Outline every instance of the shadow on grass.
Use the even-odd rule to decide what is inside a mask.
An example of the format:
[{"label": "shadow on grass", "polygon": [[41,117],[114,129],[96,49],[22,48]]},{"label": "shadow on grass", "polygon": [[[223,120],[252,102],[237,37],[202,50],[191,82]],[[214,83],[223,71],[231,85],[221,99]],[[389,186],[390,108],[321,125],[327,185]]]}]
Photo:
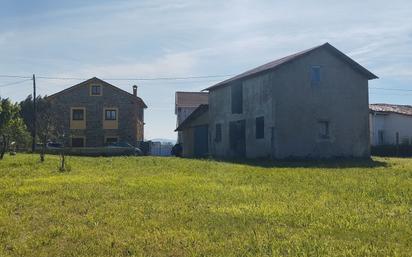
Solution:
[{"label": "shadow on grass", "polygon": [[277,168],[275,167],[284,168],[337,168],[369,168],[386,167],[390,165],[387,162],[377,161],[370,158],[369,159],[361,158],[363,159],[349,158],[340,158],[338,159],[324,159],[320,160],[306,159],[289,159],[281,160],[259,159],[248,160],[244,159],[216,159],[216,161],[237,164],[241,164],[251,166],[269,168]]}]

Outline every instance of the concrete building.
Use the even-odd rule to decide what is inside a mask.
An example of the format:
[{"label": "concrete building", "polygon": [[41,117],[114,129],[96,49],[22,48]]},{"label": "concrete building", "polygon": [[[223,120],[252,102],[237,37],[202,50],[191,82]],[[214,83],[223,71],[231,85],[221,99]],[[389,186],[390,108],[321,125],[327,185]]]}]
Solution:
[{"label": "concrete building", "polygon": [[[205,89],[209,92],[208,121],[208,153],[216,157],[233,158],[306,158],[354,157],[370,157],[368,105],[368,80],[378,78],[366,69],[328,43],[279,59],[243,73]],[[189,130],[195,127],[190,121],[182,128],[183,134],[190,134]],[[184,137],[183,149],[196,144],[196,136],[193,142],[188,143]]]},{"label": "concrete building", "polygon": [[95,77],[68,88],[48,97],[53,111],[58,112],[66,132],[70,137],[68,144],[73,147],[99,147],[108,143],[119,142],[125,142],[135,145],[144,138],[144,110],[147,106],[140,97],[137,96],[137,86],[133,86],[133,93],[128,92]]},{"label": "concrete building", "polygon": [[[176,128],[177,127],[196,109],[196,108],[203,104],[208,104],[208,93],[202,92],[181,92],[181,91],[175,93],[175,113],[177,116]],[[178,137],[177,141],[178,143],[182,143],[182,137],[181,132],[178,132]]]},{"label": "concrete building", "polygon": [[412,106],[406,105],[380,104],[370,104],[370,140],[372,146],[387,145],[397,145],[401,144],[406,145],[412,144]]}]

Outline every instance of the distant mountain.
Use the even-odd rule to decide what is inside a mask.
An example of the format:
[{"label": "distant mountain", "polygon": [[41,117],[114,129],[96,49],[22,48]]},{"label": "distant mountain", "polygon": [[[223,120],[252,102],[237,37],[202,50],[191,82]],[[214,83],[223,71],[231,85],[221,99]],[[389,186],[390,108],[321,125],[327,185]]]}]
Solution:
[{"label": "distant mountain", "polygon": [[159,138],[155,138],[153,139],[148,140],[151,141],[156,142],[167,143],[176,144],[176,140],[170,139]]}]

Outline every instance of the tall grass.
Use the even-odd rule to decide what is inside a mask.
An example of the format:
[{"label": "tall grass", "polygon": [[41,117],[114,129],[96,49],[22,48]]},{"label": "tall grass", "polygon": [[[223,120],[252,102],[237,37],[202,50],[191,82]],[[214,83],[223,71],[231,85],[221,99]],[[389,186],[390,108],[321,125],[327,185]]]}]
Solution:
[{"label": "tall grass", "polygon": [[412,159],[376,158],[374,162],[354,161],[297,163],[264,163],[260,162],[229,163],[206,160],[194,160],[171,158],[138,157],[91,158],[69,157],[70,172],[58,172],[58,156],[46,156],[46,162],[40,163],[37,156],[31,155],[7,156],[0,164],[0,256],[228,256],[412,256]]}]

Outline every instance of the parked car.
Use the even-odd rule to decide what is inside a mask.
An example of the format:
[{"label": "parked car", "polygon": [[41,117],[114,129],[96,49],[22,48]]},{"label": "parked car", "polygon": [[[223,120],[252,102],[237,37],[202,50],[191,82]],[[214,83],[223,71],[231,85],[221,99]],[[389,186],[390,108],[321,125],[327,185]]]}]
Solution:
[{"label": "parked car", "polygon": [[109,149],[108,154],[113,153],[113,155],[132,155],[139,156],[143,155],[143,152],[137,147],[133,146],[130,144],[126,142],[114,142],[116,143],[111,143],[106,145],[105,148]]},{"label": "parked car", "polygon": [[46,144],[46,148],[49,149],[59,148],[63,148],[63,144],[56,142],[49,142]]}]

